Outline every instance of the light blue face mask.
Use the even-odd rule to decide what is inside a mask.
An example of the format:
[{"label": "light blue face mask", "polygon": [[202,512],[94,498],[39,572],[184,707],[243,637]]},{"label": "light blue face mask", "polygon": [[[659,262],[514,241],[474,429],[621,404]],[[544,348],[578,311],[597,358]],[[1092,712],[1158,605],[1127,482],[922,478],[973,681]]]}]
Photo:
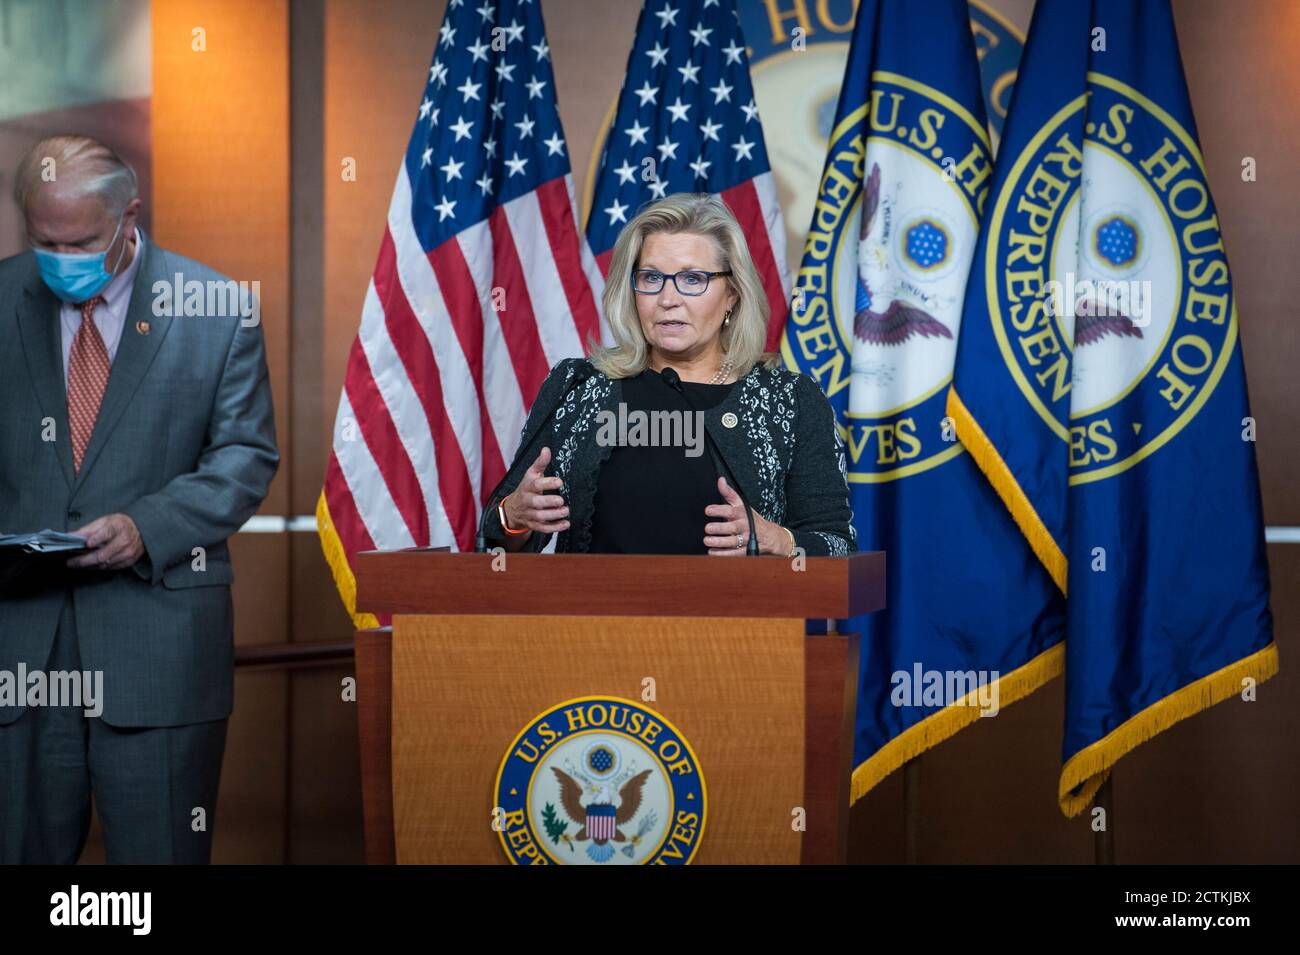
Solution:
[{"label": "light blue face mask", "polygon": [[33,249],[43,281],[57,297],[65,302],[74,303],[84,302],[98,294],[109,284],[125,252],[125,242],[111,273],[105,267],[107,252],[115,241],[124,221],[124,215],[119,221],[113,237],[105,250],[95,253],[56,253],[37,248]]}]

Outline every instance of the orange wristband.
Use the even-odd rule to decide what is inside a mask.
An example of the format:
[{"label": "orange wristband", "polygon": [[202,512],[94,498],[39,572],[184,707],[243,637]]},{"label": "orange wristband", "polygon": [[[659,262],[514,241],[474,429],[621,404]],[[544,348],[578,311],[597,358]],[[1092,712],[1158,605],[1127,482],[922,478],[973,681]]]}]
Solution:
[{"label": "orange wristband", "polygon": [[510,496],[509,494],[498,503],[498,512],[499,520],[503,530],[508,534],[516,536],[529,533],[529,528],[517,529],[511,528],[506,517],[504,509],[504,503]]}]

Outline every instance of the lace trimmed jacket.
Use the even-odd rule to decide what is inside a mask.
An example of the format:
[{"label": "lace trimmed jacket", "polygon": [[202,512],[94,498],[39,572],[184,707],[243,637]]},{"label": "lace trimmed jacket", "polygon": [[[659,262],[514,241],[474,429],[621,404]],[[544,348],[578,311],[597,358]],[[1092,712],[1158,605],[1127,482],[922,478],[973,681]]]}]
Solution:
[{"label": "lace trimmed jacket", "polygon": [[[704,412],[705,426],[734,473],[741,494],[758,515],[792,530],[796,544],[809,556],[843,556],[857,550],[848,491],[845,452],[835,426],[833,409],[816,383],[803,374],[756,364],[719,405]],[[613,448],[596,442],[600,411],[616,412],[622,400],[622,382],[595,371],[586,359],[567,359],[557,364],[546,377],[524,426],[517,455],[499,492],[486,504],[483,533],[490,544],[504,539],[496,505],[516,488],[542,447],[550,447],[553,456],[546,473],[563,480],[562,494],[568,506],[570,527],[557,535],[557,552],[585,552],[589,550],[599,470]],[[524,551],[541,551],[553,535],[534,532],[524,544]],[[566,394],[569,384],[580,369],[592,376]],[[553,407],[557,409],[538,440],[533,437]],[[724,415],[735,415],[736,425],[724,427]]]}]

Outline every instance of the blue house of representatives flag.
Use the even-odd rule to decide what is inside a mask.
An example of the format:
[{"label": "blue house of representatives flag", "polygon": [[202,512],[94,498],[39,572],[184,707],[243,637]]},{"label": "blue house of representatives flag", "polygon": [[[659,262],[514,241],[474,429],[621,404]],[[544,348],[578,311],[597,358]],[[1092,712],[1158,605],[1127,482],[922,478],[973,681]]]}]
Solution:
[{"label": "blue house of representatives flag", "polygon": [[[1047,263],[1053,250],[1042,233],[1045,219],[1063,207],[1066,184],[1077,184],[1080,172],[1076,146],[1082,135],[1082,115],[1078,111],[1056,115],[1067,103],[1082,106],[1088,54],[1088,0],[1078,3],[1082,34],[1043,32],[1044,11],[1056,6],[1048,0],[1035,6],[1034,25],[1023,52],[991,187],[986,220],[966,293],[964,326],[946,405],[962,441],[1000,497],[1063,595],[1067,591],[1068,512],[1068,429],[1060,423],[1069,417],[1071,380],[1068,337],[1049,314]],[[1011,195],[1006,184],[1024,173],[1019,157],[1032,148],[1040,157],[1020,195]],[[1057,138],[1049,141],[1043,130],[1057,122]]]},{"label": "blue house of representatives flag", "polygon": [[887,609],[848,623],[863,634],[852,796],[856,800],[907,760],[980,718],[1029,693],[1062,670],[1064,611],[1059,591],[957,438],[944,408],[962,325],[964,294],[992,179],[992,159],[970,15],[965,0],[919,3],[898,0],[862,0],[828,153],[782,345],[785,362],[817,379],[833,403],[848,450],[850,486],[860,547],[887,552]]},{"label": "blue house of representatives flag", "polygon": [[980,252],[983,281],[971,283],[951,404],[962,436],[1064,589],[1068,583],[1065,727],[1059,805],[1071,817],[1087,807],[1115,761],[1163,729],[1277,672],[1253,438],[1230,274],[1189,101],[1168,0],[1038,0],[1005,132]]},{"label": "blue house of representatives flag", "polygon": [[1105,30],[1108,50],[1091,54],[1083,149],[1083,186],[1077,222],[1079,272],[1086,278],[1118,279],[1119,294],[1093,292],[1092,307],[1076,307],[1070,435],[1071,534],[1065,738],[1060,793],[1062,809],[1071,816],[1086,807],[1114,761],[1166,727],[1277,673],[1262,513],[1236,306],[1225,250],[1195,127],[1168,0],[1095,0],[1091,28]]}]

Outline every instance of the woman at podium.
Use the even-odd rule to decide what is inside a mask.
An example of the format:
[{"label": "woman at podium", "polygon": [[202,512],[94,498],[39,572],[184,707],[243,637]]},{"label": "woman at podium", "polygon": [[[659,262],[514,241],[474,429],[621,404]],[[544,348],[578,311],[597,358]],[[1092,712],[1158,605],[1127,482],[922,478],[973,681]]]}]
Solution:
[{"label": "woman at podium", "polygon": [[738,222],[720,198],[680,192],[647,207],[625,226],[614,248],[602,303],[614,345],[594,348],[589,360],[567,358],[552,369],[531,406],[517,455],[482,516],[482,542],[512,551],[541,551],[554,535],[557,552],[741,555],[745,554],[839,556],[856,550],[844,455],[831,407],[818,385],[807,376],[782,368],[776,355],[763,354],[769,303]]}]

